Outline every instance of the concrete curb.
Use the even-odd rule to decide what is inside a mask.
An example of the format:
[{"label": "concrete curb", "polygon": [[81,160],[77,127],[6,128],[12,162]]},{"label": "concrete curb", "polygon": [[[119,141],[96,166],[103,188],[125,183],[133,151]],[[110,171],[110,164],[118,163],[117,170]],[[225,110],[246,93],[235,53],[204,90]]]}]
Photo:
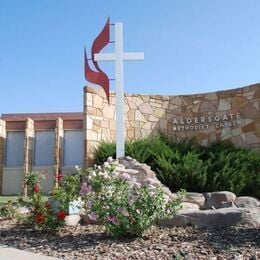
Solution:
[{"label": "concrete curb", "polygon": [[30,252],[17,249],[4,245],[0,244],[0,260],[5,260],[9,259],[16,260],[54,260],[58,260],[58,258],[51,257],[42,255],[41,254],[37,254]]}]

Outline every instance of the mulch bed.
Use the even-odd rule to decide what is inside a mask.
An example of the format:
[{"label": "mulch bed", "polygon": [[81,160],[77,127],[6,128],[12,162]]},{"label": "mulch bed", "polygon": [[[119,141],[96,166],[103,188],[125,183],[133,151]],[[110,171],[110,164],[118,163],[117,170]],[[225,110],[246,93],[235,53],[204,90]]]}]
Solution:
[{"label": "mulch bed", "polygon": [[40,233],[26,226],[20,224],[13,220],[2,220],[0,222],[0,243],[20,249],[55,257],[62,259],[103,259],[161,259],[219,259],[260,259],[260,230],[244,226],[216,229],[199,229],[191,226],[185,227],[164,228],[154,227],[150,228],[141,238],[134,238],[128,237],[121,239],[114,239],[110,236],[106,234],[103,226],[91,225],[79,225],[75,227],[65,227],[56,235],[52,234]]}]

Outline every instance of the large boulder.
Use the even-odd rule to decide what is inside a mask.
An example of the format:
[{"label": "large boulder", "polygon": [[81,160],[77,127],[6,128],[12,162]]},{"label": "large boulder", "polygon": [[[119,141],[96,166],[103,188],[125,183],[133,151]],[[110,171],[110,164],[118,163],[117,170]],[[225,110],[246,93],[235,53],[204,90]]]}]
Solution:
[{"label": "large boulder", "polygon": [[187,202],[197,204],[201,209],[204,205],[205,203],[205,199],[206,200],[204,195],[200,193],[194,192],[187,192],[185,196],[184,196],[182,200],[183,202]]},{"label": "large boulder", "polygon": [[180,226],[193,225],[201,228],[206,228],[217,227],[215,228],[227,227],[242,224],[247,225],[251,227],[260,228],[260,208],[242,209],[244,208],[223,208],[215,210],[205,210],[191,211],[181,212],[171,219],[167,219],[159,221],[159,225],[169,227],[176,226]]},{"label": "large boulder", "polygon": [[221,208],[232,207],[233,206],[236,199],[236,195],[233,193],[229,191],[221,191],[217,192],[213,192],[205,193],[206,201],[204,207],[206,209],[217,209]]},{"label": "large boulder", "polygon": [[235,205],[240,208],[252,208],[259,207],[260,205],[260,201],[257,199],[252,197],[246,196],[239,196],[241,197],[237,197],[235,201]]},{"label": "large boulder", "polygon": [[148,181],[154,185],[155,187],[159,187],[172,199],[176,199],[177,195],[172,193],[168,187],[167,187],[163,184],[161,182],[157,177],[155,172],[151,170],[151,167],[146,164],[138,162],[138,161],[129,156],[119,158],[119,164],[116,168],[116,170],[123,173],[124,172],[128,173],[131,177],[136,179],[136,181],[140,183],[142,185],[146,184],[147,182]]},{"label": "large boulder", "polygon": [[180,207],[181,205],[181,208],[179,212],[183,212],[194,211],[199,210],[199,206],[196,204],[188,202],[181,202]]},{"label": "large boulder", "polygon": [[119,159],[119,166],[118,168],[122,167],[121,169],[123,170],[123,166],[126,169],[134,170],[136,171],[132,173],[132,177],[134,177],[138,180],[136,181],[142,182],[146,179],[149,178],[153,179],[159,182],[159,181],[156,176],[156,173],[150,169],[152,168],[146,164],[142,163],[139,162],[132,158],[128,156],[124,157]]}]

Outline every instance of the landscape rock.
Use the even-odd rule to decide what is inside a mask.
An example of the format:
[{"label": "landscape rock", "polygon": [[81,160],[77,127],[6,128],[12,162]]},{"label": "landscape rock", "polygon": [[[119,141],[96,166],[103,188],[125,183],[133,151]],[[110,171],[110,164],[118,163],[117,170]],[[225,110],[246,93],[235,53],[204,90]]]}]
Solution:
[{"label": "landscape rock", "polygon": [[260,228],[260,208],[245,209],[241,208],[222,208],[215,210],[205,210],[191,211],[181,212],[171,219],[166,219],[158,222],[160,225],[166,227],[181,226],[192,225],[196,226],[200,228],[216,228],[227,227],[241,224],[256,228]]},{"label": "landscape rock", "polygon": [[76,215],[67,215],[65,218],[65,225],[68,226],[76,226],[79,222],[81,218],[80,216],[75,214]]},{"label": "landscape rock", "polygon": [[242,224],[257,228],[259,229],[260,227],[260,209],[259,207],[257,208],[239,208],[242,212],[242,216],[241,220],[239,224]]},{"label": "landscape rock", "polygon": [[145,179],[149,178],[157,180],[158,183],[159,181],[156,176],[156,173],[150,169],[152,168],[146,164],[142,163],[140,163],[134,159],[128,156],[119,159],[119,163],[123,165],[127,169],[133,169],[139,172],[138,173],[136,176],[132,176],[138,179],[136,180],[142,183]]},{"label": "landscape rock", "polygon": [[[260,227],[260,213],[259,200],[251,197],[238,197],[237,199],[235,194],[229,191],[218,191],[216,192],[209,192],[204,194],[195,192],[187,192],[181,200],[181,208],[176,216],[172,218],[161,220],[159,221],[159,225],[168,227],[193,225],[198,227],[209,228],[217,228],[228,227],[241,224],[253,227]],[[179,196],[175,193],[172,193],[169,188],[162,184],[156,176],[155,172],[151,170],[151,167],[145,164],[141,163],[130,157],[123,157],[118,160],[119,163],[116,169],[121,172],[126,172],[133,178],[142,185],[149,183],[156,187],[161,187],[166,194],[172,199],[176,200]],[[86,217],[84,223],[93,224],[98,224],[94,223]]]},{"label": "landscape rock", "polygon": [[204,195],[200,193],[194,192],[187,192],[183,199],[181,200],[184,202],[188,202],[196,204],[201,208],[204,206],[205,202],[205,200],[206,200]]},{"label": "landscape rock", "polygon": [[237,197],[235,201],[235,205],[240,208],[250,208],[259,207],[260,205],[260,201],[257,199],[252,197],[246,196],[239,196],[241,197]]},{"label": "landscape rock", "polygon": [[170,198],[171,199],[177,199],[177,195],[172,193],[169,188],[164,185],[160,181],[157,177],[155,172],[151,170],[151,167],[146,164],[142,163],[140,163],[136,160],[129,156],[119,158],[119,164],[116,169],[120,171],[120,172],[124,172],[128,173],[131,177],[136,179],[136,181],[140,183],[142,185],[146,184],[147,180],[151,181],[155,187],[160,187]]},{"label": "landscape rock", "polygon": [[199,210],[199,206],[196,204],[188,202],[182,202],[181,204],[181,208],[180,212],[194,211]]},{"label": "landscape rock", "polygon": [[236,199],[236,195],[233,193],[229,191],[220,191],[218,192],[213,192],[205,193],[206,201],[204,207],[206,209],[216,209],[229,207],[233,205]]},{"label": "landscape rock", "polygon": [[21,206],[17,208],[18,213],[23,215],[24,214],[25,215],[30,213],[30,211],[28,207],[24,206]]}]

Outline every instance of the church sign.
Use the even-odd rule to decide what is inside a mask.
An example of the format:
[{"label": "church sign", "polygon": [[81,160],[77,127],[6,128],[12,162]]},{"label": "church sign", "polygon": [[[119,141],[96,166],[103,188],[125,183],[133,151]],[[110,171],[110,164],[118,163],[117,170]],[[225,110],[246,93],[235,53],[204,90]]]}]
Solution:
[{"label": "church sign", "polygon": [[[151,136],[158,133],[163,133],[178,139],[189,138],[195,138],[203,145],[208,145],[212,142],[222,140],[233,142],[235,145],[260,150],[260,84],[257,84],[231,90],[200,94],[176,96],[125,94],[124,110],[125,132],[125,136],[127,140],[132,140]],[[108,103],[105,93],[101,88],[96,88],[89,86],[84,88],[85,96],[85,110],[84,115],[86,131],[87,153],[87,158],[90,163],[93,159],[93,152],[95,147],[103,140],[111,141],[116,139],[116,117],[115,113],[116,109],[115,94],[110,92],[110,103]]]},{"label": "church sign", "polygon": [[217,129],[231,127],[237,127],[242,125],[241,117],[241,113],[226,113],[222,115],[218,115],[200,116],[190,117],[184,118],[182,117],[173,119],[173,130],[176,131],[189,131],[206,130],[212,125]]}]

